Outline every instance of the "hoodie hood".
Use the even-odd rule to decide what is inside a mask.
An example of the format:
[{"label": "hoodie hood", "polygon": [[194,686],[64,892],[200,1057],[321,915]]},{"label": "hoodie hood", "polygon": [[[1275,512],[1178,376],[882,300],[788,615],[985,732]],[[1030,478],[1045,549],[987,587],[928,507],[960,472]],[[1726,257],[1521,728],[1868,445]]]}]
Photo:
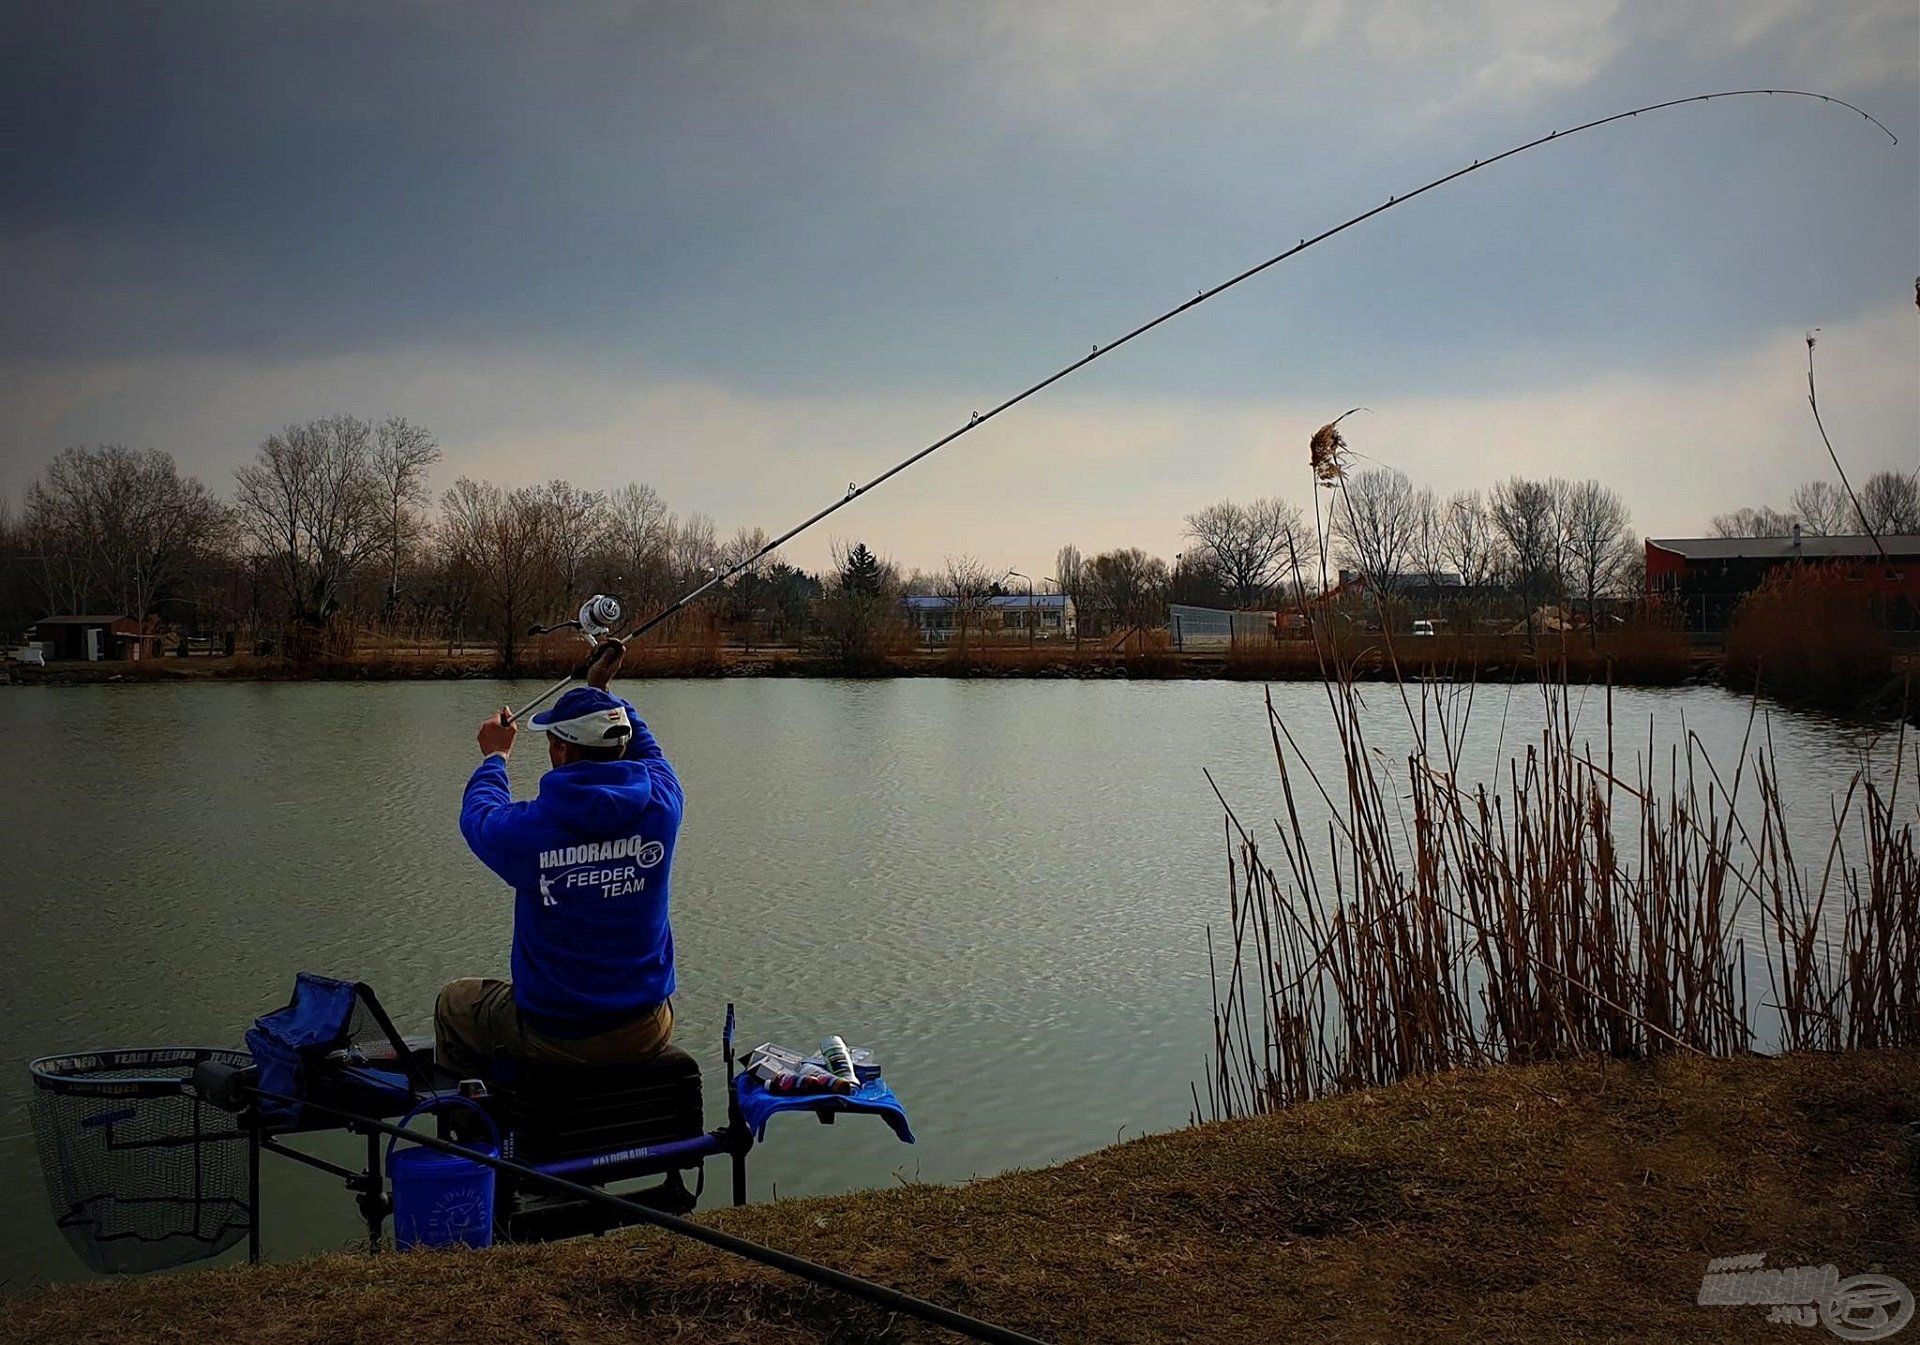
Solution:
[{"label": "hoodie hood", "polygon": [[610,762],[582,761],[550,769],[541,779],[538,794],[548,817],[562,828],[588,836],[605,837],[640,830],[642,817],[654,800],[652,776],[644,761],[621,760]]}]

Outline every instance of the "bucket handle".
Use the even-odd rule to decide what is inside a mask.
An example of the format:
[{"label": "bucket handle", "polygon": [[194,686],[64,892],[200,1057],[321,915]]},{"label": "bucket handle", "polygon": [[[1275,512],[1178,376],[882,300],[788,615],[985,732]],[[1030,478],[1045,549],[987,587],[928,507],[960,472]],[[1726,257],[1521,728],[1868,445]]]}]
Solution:
[{"label": "bucket handle", "polygon": [[[403,1130],[411,1121],[443,1104],[452,1103],[466,1107],[481,1118],[492,1138],[494,1155],[498,1155],[501,1145],[500,1131],[490,1115],[474,1101],[463,1096],[449,1094],[430,1096],[405,1113],[395,1124],[397,1129]],[[395,1134],[388,1142],[386,1153],[387,1166],[390,1170],[395,1147],[401,1137]]]}]

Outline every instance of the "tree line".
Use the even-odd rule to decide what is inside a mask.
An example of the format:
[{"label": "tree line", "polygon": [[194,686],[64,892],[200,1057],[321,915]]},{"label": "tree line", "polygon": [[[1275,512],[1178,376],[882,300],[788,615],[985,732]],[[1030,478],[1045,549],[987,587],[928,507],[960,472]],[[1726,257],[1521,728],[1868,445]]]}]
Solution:
[{"label": "tree line", "polygon": [[[651,486],[634,482],[606,492],[559,480],[512,489],[462,476],[436,495],[428,481],[443,452],[431,432],[398,416],[377,422],[341,414],[287,427],[265,439],[223,500],[161,452],[113,447],[66,449],[29,488],[19,511],[0,507],[0,559],[7,561],[0,597],[9,626],[19,628],[48,613],[127,614],[195,633],[245,630],[296,656],[346,653],[370,627],[420,643],[483,640],[514,665],[532,624],[552,622],[592,591],[614,592],[634,608],[660,603],[765,545],[765,533],[747,528],[722,538],[709,516],[675,514]],[[722,618],[757,614],[774,639],[800,624],[821,583],[774,558],[728,585],[718,604]]]},{"label": "tree line", "polygon": [[[118,613],[153,618],[184,633],[241,632],[295,656],[346,653],[371,630],[418,645],[486,642],[513,667],[534,624],[556,621],[591,591],[616,593],[633,613],[647,612],[764,548],[767,534],[751,527],[723,536],[704,513],[676,514],[650,484],[595,490],[560,479],[512,488],[463,476],[436,492],[430,478],[444,456],[433,433],[397,415],[377,422],[340,414],[286,427],[264,439],[224,499],[156,449],[67,448],[50,461],[16,510],[0,505],[0,614],[15,631],[47,613]],[[1449,617],[1518,616],[1558,603],[1595,616],[1601,604],[1639,591],[1643,555],[1621,496],[1597,481],[1515,477],[1443,498],[1392,468],[1371,468],[1314,491],[1310,511],[1278,497],[1218,501],[1183,518],[1183,549],[1170,562],[1135,546],[1086,555],[1071,543],[1057,552],[1054,575],[1026,576],[959,555],[932,572],[906,571],[860,544],[839,548],[821,573],[807,573],[772,555],[684,619],[771,641],[819,640],[853,661],[901,638],[898,599],[908,592],[944,596],[959,638],[984,627],[993,596],[1034,591],[1065,592],[1089,635],[1165,625],[1169,603],[1272,611],[1344,595],[1381,612],[1444,592]],[[1873,532],[1920,532],[1920,479],[1886,471],[1851,489],[1816,481],[1794,491],[1786,510],[1744,509],[1712,519],[1718,535],[1847,532],[1862,519]]]},{"label": "tree line", "polygon": [[1184,517],[1183,536],[1188,545],[1171,564],[1133,548],[1086,557],[1072,544],[1057,553],[1058,583],[1084,613],[1122,626],[1160,624],[1170,603],[1249,609],[1296,609],[1334,596],[1378,617],[1413,598],[1463,623],[1503,612],[1529,619],[1544,604],[1582,607],[1591,621],[1602,602],[1638,593],[1642,585],[1643,553],[1622,497],[1596,480],[1509,478],[1484,491],[1463,491],[1443,498],[1394,469],[1377,468],[1341,476],[1334,488],[1315,492],[1312,515],[1278,497],[1219,502]]},{"label": "tree line", "polygon": [[1790,493],[1785,510],[1770,506],[1746,507],[1714,516],[1709,524],[1712,535],[1731,538],[1791,535],[1797,525],[1804,534],[1827,536],[1871,534],[1881,536],[1920,533],[1920,472],[1911,475],[1884,470],[1865,478],[1856,493],[1847,484],[1818,479],[1802,484]]}]

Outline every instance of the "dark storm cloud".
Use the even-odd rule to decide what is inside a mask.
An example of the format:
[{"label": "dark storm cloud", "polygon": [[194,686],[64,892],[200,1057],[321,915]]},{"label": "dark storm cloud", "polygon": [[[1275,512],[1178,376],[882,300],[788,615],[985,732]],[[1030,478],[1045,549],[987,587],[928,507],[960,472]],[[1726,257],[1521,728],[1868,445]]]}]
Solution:
[{"label": "dark storm cloud", "polygon": [[[455,381],[485,367],[497,387],[558,388],[566,369],[611,390],[666,380],[742,398],[844,398],[960,415],[1294,239],[1477,155],[1620,106],[1719,86],[1812,83],[1872,106],[1902,131],[1920,131],[1919,14],[1895,3],[1652,4],[1305,0],[1290,5],[1028,4],[283,4],[14,4],[0,14],[8,118],[0,190],[0,377],[28,391],[0,413],[0,487],[14,491],[59,444],[122,437],[166,447],[218,482],[273,423],[330,409],[419,408],[453,441],[482,431]],[[1623,126],[1510,162],[1344,236],[1075,380],[1075,392],[1111,408],[1162,400],[1499,396],[1738,357],[1764,335],[1844,322],[1896,301],[1913,274],[1920,159],[1847,114],[1785,101],[1709,106]],[[592,419],[602,394],[579,387],[575,407],[550,392],[541,423]],[[737,507],[722,484],[698,508]]]},{"label": "dark storm cloud", "polygon": [[[914,334],[937,333],[953,367],[984,373],[1088,336],[1430,171],[1600,106],[1586,87],[1511,114],[1495,105],[1408,137],[1392,120],[1445,90],[1348,87],[1338,72],[1290,66],[1283,87],[1261,88],[1258,70],[1210,60],[1194,82],[1092,74],[1087,103],[1106,123],[1090,135],[1002,96],[1019,40],[944,47],[921,27],[831,7],[644,6],[554,11],[519,5],[254,5],[15,7],[7,21],[21,136],[4,188],[4,227],[18,285],[7,349],[36,356],[195,350],[340,351],[442,339],[619,345],[686,369],[733,365],[751,379],[929,377],[925,350],[889,355]],[[1883,146],[1803,107],[1728,107],[1520,163],[1304,261],[1276,289],[1191,325],[1189,355],[1166,358],[1176,379],[1268,347],[1277,366],[1315,365],[1364,349],[1424,349],[1444,374],[1468,348],[1629,328],[1640,311],[1692,332],[1751,322],[1777,308],[1862,303],[1869,279],[1833,263],[1835,250],[1884,245],[1911,227],[1912,162],[1880,163],[1888,209],[1837,213]],[[1609,103],[1730,80],[1743,63],[1650,46],[1605,95]],[[1757,286],[1715,256],[1761,259],[1779,270]]]}]

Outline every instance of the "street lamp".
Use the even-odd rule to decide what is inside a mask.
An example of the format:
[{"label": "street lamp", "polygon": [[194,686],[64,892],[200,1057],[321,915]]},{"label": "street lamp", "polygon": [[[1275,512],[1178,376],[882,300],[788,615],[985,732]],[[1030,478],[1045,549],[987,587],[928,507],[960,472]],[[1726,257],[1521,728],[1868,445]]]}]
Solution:
[{"label": "street lamp", "polygon": [[1016,570],[1010,569],[1007,577],[1018,577],[1027,581],[1029,602],[1027,623],[1029,632],[1029,646],[1031,651],[1034,646],[1037,628],[1036,619],[1034,582],[1032,578]]}]

